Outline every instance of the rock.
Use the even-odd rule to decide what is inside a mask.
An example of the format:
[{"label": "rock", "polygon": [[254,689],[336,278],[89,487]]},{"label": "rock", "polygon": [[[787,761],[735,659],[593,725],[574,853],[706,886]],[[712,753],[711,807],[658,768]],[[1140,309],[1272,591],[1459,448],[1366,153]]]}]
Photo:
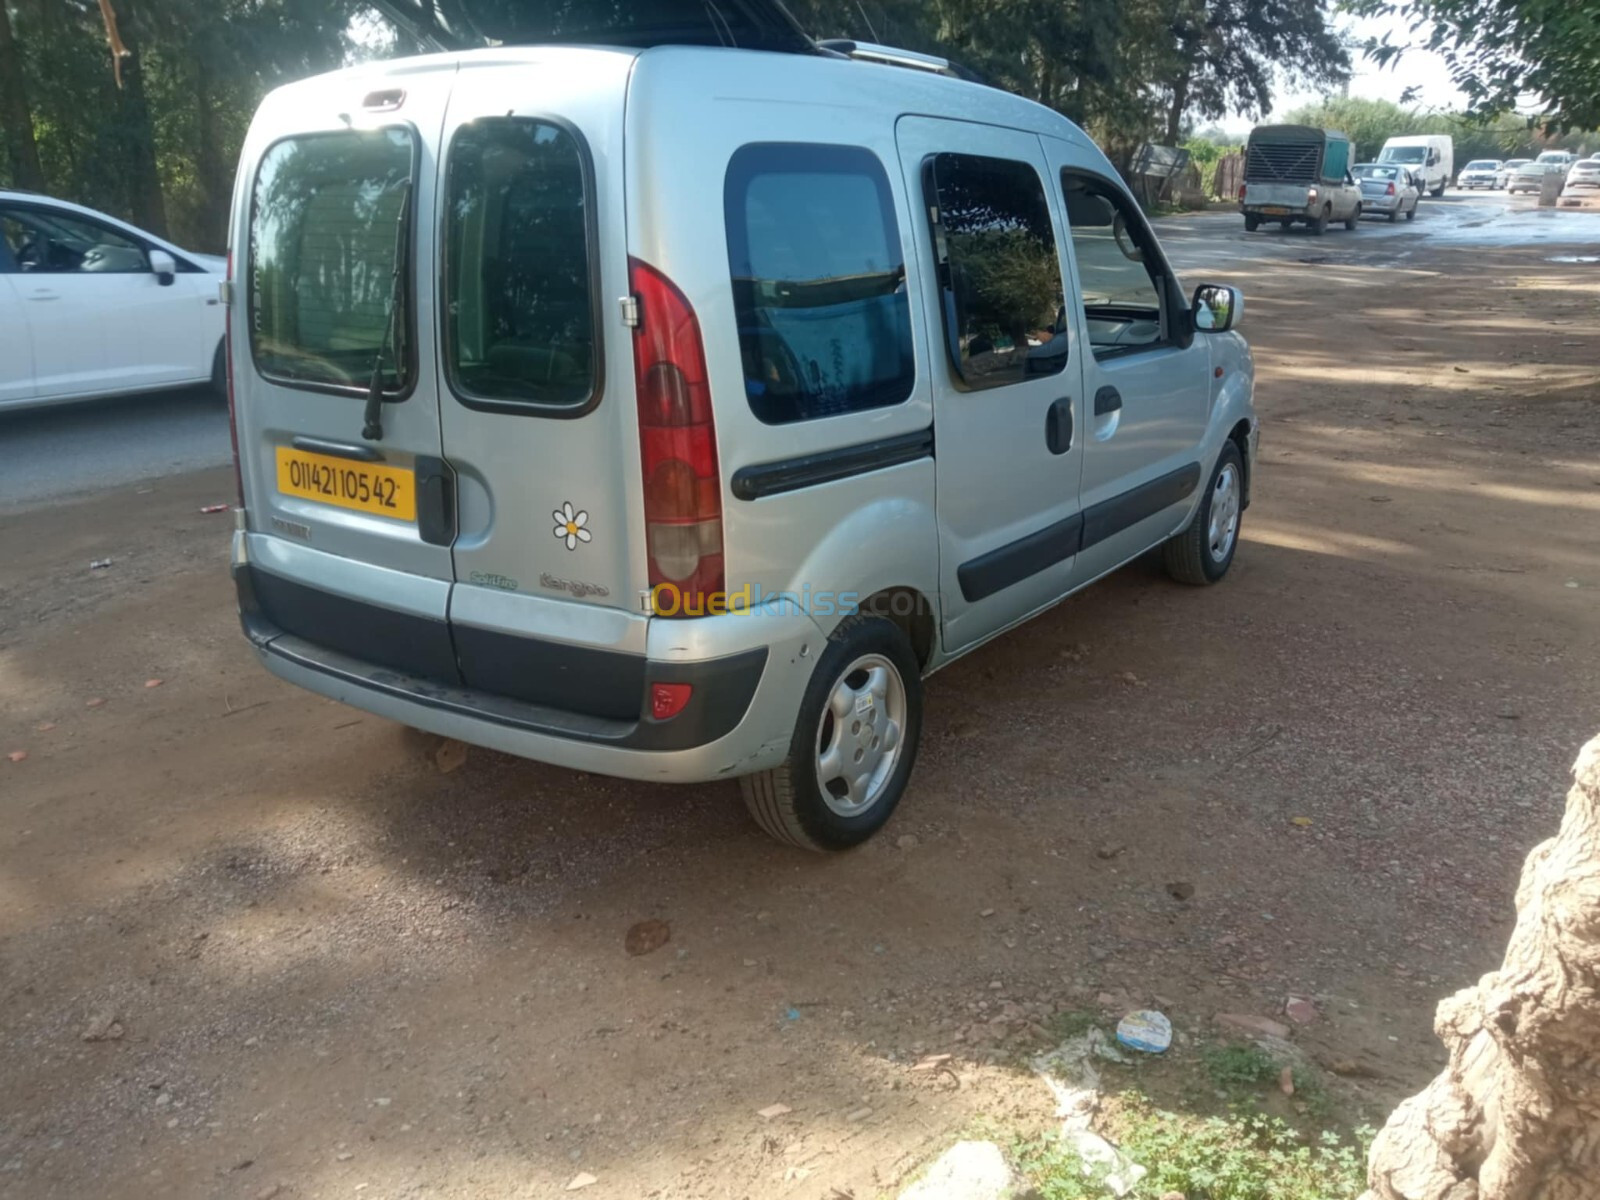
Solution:
[{"label": "rock", "polygon": [[103,1008],[92,1017],[81,1036],[84,1042],[114,1041],[123,1039],[124,1029],[114,1008]]},{"label": "rock", "polygon": [[999,1200],[1008,1194],[1013,1181],[1003,1153],[995,1143],[986,1141],[964,1141],[953,1146],[936,1160],[918,1181],[900,1193],[899,1200]]},{"label": "rock", "polygon": [[1097,849],[1096,853],[1097,857],[1103,860],[1111,860],[1116,858],[1126,852],[1126,846],[1122,844],[1108,844]]},{"label": "rock", "polygon": [[1284,1095],[1292,1097],[1295,1093],[1295,1086],[1293,1076],[1293,1068],[1289,1066],[1284,1066],[1280,1073],[1279,1083],[1280,1089]]},{"label": "rock", "polygon": [[1181,902],[1190,900],[1195,894],[1195,884],[1185,881],[1166,883],[1166,891],[1173,898]]},{"label": "rock", "polygon": [[757,1111],[757,1115],[767,1121],[789,1114],[793,1110],[788,1106],[781,1103],[775,1103]]},{"label": "rock", "polygon": [[464,765],[467,759],[468,748],[466,744],[454,739],[443,739],[436,750],[434,756],[435,765],[441,774],[451,773]]},{"label": "rock", "polygon": [[1163,1193],[1159,1200],[1186,1200],[1185,1194],[1175,1191],[1171,1191]]},{"label": "rock", "polygon": [[275,1183],[265,1186],[256,1193],[255,1200],[274,1200],[283,1193],[283,1185],[280,1183]]},{"label": "rock", "polygon": [[625,936],[624,948],[630,956],[643,956],[658,949],[670,940],[671,933],[670,926],[667,922],[656,919],[648,919],[631,926]]},{"label": "rock", "polygon": [[1378,1078],[1378,1072],[1366,1065],[1351,1059],[1337,1059],[1325,1062],[1326,1069],[1332,1073],[1343,1077],[1354,1078]]},{"label": "rock", "polygon": [[919,844],[919,840],[915,834],[906,834],[901,836],[896,840],[896,845],[900,850],[907,851],[915,849]]},{"label": "rock", "polygon": [[1258,1034],[1285,1040],[1290,1037],[1291,1031],[1289,1027],[1277,1021],[1268,1018],[1246,1014],[1223,1013],[1215,1016],[1215,1021],[1219,1024],[1245,1033]]},{"label": "rock", "polygon": [[987,908],[980,911],[980,918],[986,919],[994,916],[996,912],[995,908]]},{"label": "rock", "polygon": [[598,1182],[597,1177],[587,1172],[579,1172],[566,1186],[565,1191],[576,1191],[590,1186]]},{"label": "rock", "polygon": [[1319,1015],[1316,1005],[1310,1000],[1300,997],[1291,996],[1287,999],[1284,1012],[1293,1024],[1309,1024],[1317,1020]]},{"label": "rock", "polygon": [[28,751],[19,749],[9,752],[7,756],[8,760],[13,763],[20,763],[24,761],[28,758]]},{"label": "rock", "polygon": [[867,1106],[863,1106],[845,1115],[846,1122],[853,1124],[863,1122],[872,1115],[872,1109]]},{"label": "rock", "polygon": [[350,1161],[355,1157],[353,1152],[347,1151],[342,1151],[335,1155],[337,1161],[342,1162],[346,1162]]}]

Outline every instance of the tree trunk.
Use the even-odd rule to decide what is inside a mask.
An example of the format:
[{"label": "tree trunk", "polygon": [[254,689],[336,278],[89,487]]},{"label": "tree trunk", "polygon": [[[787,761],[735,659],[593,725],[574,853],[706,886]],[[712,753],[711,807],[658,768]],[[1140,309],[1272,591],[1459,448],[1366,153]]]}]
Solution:
[{"label": "tree trunk", "polygon": [[218,101],[215,94],[211,39],[196,39],[193,48],[195,55],[193,78],[197,111],[196,173],[200,187],[202,210],[197,236],[198,248],[215,253],[225,248],[232,179],[224,154]]},{"label": "tree trunk", "polygon": [[156,155],[154,126],[145,89],[142,30],[131,0],[119,0],[117,6],[121,38],[127,52],[122,61],[122,87],[118,95],[118,112],[127,176],[127,198],[132,221],[159,236],[166,237],[168,229]]},{"label": "tree trunk", "polygon": [[1172,83],[1170,104],[1168,105],[1166,131],[1166,146],[1179,146],[1182,134],[1182,120],[1187,108],[1190,88],[1190,78],[1186,73]]},{"label": "tree trunk", "polygon": [[1600,1193],[1600,945],[1600,740],[1597,736],[1579,755],[1561,830],[1529,855],[1516,898],[1518,918],[1502,967],[1439,1005],[1434,1029],[1450,1051],[1450,1066],[1422,1092],[1401,1104],[1372,1146],[1367,1200],[1591,1200]]},{"label": "tree trunk", "polygon": [[3,135],[13,185],[21,189],[42,192],[47,190],[37,146],[22,68],[21,55],[14,36],[5,0],[0,0],[0,131]]}]

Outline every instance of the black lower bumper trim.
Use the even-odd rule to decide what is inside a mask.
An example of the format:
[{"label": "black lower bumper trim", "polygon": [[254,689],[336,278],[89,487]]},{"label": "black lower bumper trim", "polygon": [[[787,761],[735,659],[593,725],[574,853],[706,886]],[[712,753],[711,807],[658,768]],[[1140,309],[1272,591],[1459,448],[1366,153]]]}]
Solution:
[{"label": "black lower bumper trim", "polygon": [[[284,629],[261,604],[262,586],[288,583],[245,564],[233,567],[243,629],[254,646],[264,654],[371,691],[448,713],[527,732],[640,751],[677,751],[708,745],[733,731],[748,711],[765,668],[768,652],[764,647],[700,662],[661,662],[637,656],[638,672],[618,674],[611,682],[630,693],[609,703],[605,713],[581,712],[464,685],[453,661],[449,674],[424,673],[374,662]],[[650,717],[650,690],[653,683],[687,683],[692,689],[689,701],[674,718],[659,722]],[[551,647],[555,644],[528,637],[529,647]]]}]

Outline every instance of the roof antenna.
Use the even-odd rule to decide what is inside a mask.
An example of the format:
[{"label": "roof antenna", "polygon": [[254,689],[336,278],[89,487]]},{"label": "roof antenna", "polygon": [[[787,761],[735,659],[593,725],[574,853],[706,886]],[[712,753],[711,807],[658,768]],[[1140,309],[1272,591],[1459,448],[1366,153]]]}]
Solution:
[{"label": "roof antenna", "polygon": [[855,0],[857,8],[874,42],[882,42],[870,18],[864,8],[860,0]]}]

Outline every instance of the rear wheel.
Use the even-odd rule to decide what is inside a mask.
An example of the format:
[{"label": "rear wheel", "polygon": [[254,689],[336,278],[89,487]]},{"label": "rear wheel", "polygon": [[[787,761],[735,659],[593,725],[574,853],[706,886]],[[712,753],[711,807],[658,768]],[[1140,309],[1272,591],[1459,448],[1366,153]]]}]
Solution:
[{"label": "rear wheel", "polygon": [[1229,569],[1236,550],[1243,508],[1243,462],[1237,445],[1230,439],[1224,444],[1206,492],[1190,524],[1163,546],[1164,565],[1170,576],[1178,582],[1198,586],[1205,586],[1220,581]]},{"label": "rear wheel", "polygon": [[1420,198],[1419,201],[1413,203],[1412,207],[1406,212],[1406,218],[1409,222],[1415,220],[1417,213],[1417,209]]},{"label": "rear wheel", "polygon": [[1325,235],[1331,220],[1331,206],[1326,206],[1310,224],[1312,233],[1317,236]]},{"label": "rear wheel", "polygon": [[1400,213],[1400,209],[1398,206],[1388,213],[1388,219],[1391,224],[1398,220]]},{"label": "rear wheel", "polygon": [[1256,214],[1245,214],[1244,219],[1244,227],[1247,232],[1255,232],[1258,228],[1260,224],[1260,217]]},{"label": "rear wheel", "polygon": [[1346,219],[1345,224],[1347,230],[1354,231],[1358,226],[1362,213],[1362,207],[1358,204],[1350,217]]},{"label": "rear wheel", "polygon": [[1446,186],[1443,182],[1429,193],[1433,198],[1441,198],[1445,194]]},{"label": "rear wheel", "polygon": [[923,699],[920,667],[903,629],[883,617],[857,615],[842,622],[827,643],[802,699],[787,759],[777,768],[740,779],[744,800],[755,821],[773,838],[802,848],[823,851],[844,850],[867,840],[888,821],[906,788],[920,739]]}]

